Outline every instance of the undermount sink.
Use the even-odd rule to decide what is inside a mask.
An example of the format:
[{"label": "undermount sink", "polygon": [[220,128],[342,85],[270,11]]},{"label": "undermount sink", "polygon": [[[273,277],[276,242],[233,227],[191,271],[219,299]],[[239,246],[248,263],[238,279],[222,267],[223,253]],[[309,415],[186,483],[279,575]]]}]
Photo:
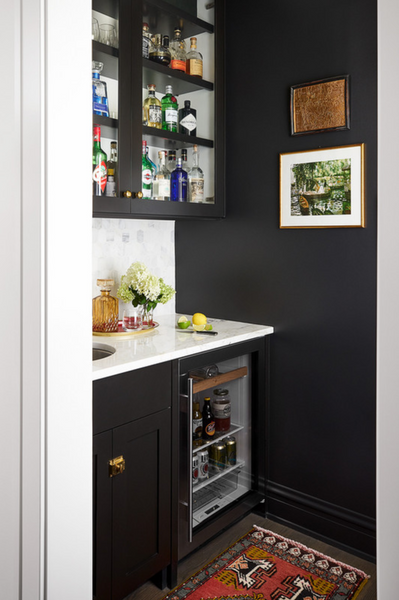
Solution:
[{"label": "undermount sink", "polygon": [[93,343],[92,354],[92,360],[95,361],[101,359],[106,358],[114,354],[116,350],[115,348],[109,345],[105,344],[97,343]]}]

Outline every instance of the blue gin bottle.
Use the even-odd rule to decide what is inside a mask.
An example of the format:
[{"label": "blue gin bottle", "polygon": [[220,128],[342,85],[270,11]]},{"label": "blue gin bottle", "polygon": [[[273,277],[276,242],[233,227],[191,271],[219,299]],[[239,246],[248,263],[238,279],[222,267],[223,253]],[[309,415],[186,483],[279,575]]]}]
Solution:
[{"label": "blue gin bottle", "polygon": [[107,92],[107,86],[105,82],[100,80],[100,74],[103,68],[103,63],[98,61],[92,61],[92,80],[93,102],[93,113],[96,115],[100,115],[104,116],[109,117],[108,97]]},{"label": "blue gin bottle", "polygon": [[176,169],[172,171],[171,175],[170,190],[170,200],[180,202],[187,202],[187,172],[182,169],[182,158],[177,159],[177,164]]}]

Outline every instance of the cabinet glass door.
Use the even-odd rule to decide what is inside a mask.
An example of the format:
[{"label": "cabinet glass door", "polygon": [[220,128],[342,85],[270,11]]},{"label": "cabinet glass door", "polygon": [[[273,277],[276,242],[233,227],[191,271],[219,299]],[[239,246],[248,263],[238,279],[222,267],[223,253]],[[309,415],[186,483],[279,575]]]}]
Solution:
[{"label": "cabinet glass door", "polygon": [[[93,203],[93,216],[122,216],[156,218],[204,218],[225,216],[224,185],[224,0],[209,1],[205,0],[93,0],[93,17],[102,22],[113,21],[117,34],[119,48],[104,48],[104,43],[93,41],[93,59],[104,61],[103,80],[108,84],[111,114],[104,124],[103,118],[98,119],[103,129],[104,150],[106,154],[111,141],[118,139],[119,177],[119,188],[116,200],[95,196]],[[202,56],[202,77],[157,61],[143,55],[143,23],[147,23],[152,47],[155,40],[163,42],[167,36],[172,47],[176,29],[180,29],[182,41],[188,54],[195,37],[197,50]],[[171,86],[173,95],[177,100],[177,131],[156,127],[143,116],[143,106],[148,94],[148,86],[155,86],[155,96],[160,102],[166,94],[166,86]],[[166,152],[166,167],[173,170],[173,157],[183,160],[183,170],[187,172],[187,195],[184,201],[165,200],[159,190],[159,165],[161,152]],[[149,160],[154,164],[150,194],[146,189],[142,175],[142,142],[147,144]],[[188,102],[190,106],[188,122],[183,120]]]}]

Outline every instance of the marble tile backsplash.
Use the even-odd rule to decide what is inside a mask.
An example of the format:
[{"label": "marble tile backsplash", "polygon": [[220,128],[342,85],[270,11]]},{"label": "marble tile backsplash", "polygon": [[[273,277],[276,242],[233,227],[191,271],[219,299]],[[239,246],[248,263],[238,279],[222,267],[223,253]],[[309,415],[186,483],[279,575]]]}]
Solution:
[{"label": "marble tile backsplash", "polygon": [[[117,219],[100,219],[94,218],[92,228],[92,258],[93,262],[92,275],[92,297],[99,295],[99,290],[96,284],[97,278],[112,278],[115,282],[111,295],[115,296],[120,283],[121,276],[125,274],[128,267],[135,261],[143,262],[155,275],[163,277],[164,281],[176,289],[175,270],[175,226],[174,221],[161,221]],[[174,298],[165,305],[159,304],[156,309],[157,315],[174,313],[176,304]],[[122,315],[124,303],[120,301],[120,315]]]}]

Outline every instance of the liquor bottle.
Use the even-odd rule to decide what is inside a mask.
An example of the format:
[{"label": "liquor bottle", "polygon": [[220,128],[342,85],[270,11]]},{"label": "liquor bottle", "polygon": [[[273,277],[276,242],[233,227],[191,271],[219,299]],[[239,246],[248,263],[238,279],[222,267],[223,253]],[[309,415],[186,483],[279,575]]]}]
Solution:
[{"label": "liquor bottle", "polygon": [[203,59],[202,54],[197,51],[197,38],[195,37],[190,38],[191,46],[186,58],[186,73],[190,75],[202,78],[203,76]]},{"label": "liquor bottle", "polygon": [[182,168],[188,173],[189,172],[188,161],[187,153],[187,149],[184,148],[182,149],[181,150]]},{"label": "liquor bottle", "polygon": [[97,125],[94,125],[93,130],[93,172],[92,176],[93,180],[93,195],[102,196],[105,194],[105,189],[107,181],[107,156],[101,147],[101,127]]},{"label": "liquor bottle", "polygon": [[100,80],[100,74],[103,68],[103,63],[98,61],[92,61],[92,83],[93,105],[93,114],[109,117],[108,97],[107,92],[107,86],[105,82]]},{"label": "liquor bottle", "polygon": [[177,100],[173,94],[172,86],[168,85],[166,88],[165,97],[164,95],[161,101],[162,111],[162,129],[174,132],[177,132],[178,112],[178,105]]},{"label": "liquor bottle", "polygon": [[180,157],[177,161],[177,165],[175,170],[171,174],[171,181],[170,200],[180,202],[187,202],[187,172],[182,169],[182,161]]},{"label": "liquor bottle", "polygon": [[155,164],[150,157],[149,152],[149,148],[147,144],[146,149],[146,153],[147,159],[149,162],[151,166],[152,189],[152,198],[154,195],[154,183],[157,171],[157,168]]},{"label": "liquor bottle", "polygon": [[148,199],[152,199],[152,166],[147,157],[147,142],[143,140],[142,143],[142,190],[143,198]]},{"label": "liquor bottle", "polygon": [[100,295],[92,299],[92,330],[95,332],[118,332],[118,326],[119,304],[118,299],[110,295],[111,288],[114,284],[114,280],[110,279],[97,279],[97,285],[100,289]]},{"label": "liquor bottle", "polygon": [[176,166],[176,151],[172,150],[170,150],[168,154],[168,160],[167,167],[170,173],[171,173],[175,170]]},{"label": "liquor bottle", "polygon": [[204,174],[202,170],[199,166],[199,155],[198,146],[194,144],[192,154],[192,166],[190,170],[189,177],[189,196],[190,202],[197,203],[204,203]]},{"label": "liquor bottle", "polygon": [[117,154],[117,141],[112,141],[110,145],[111,147],[111,154],[110,158],[107,162],[107,181],[105,191],[105,196],[115,197],[118,195],[117,191],[118,187],[117,183],[118,177],[117,169],[118,165]]},{"label": "liquor bottle", "polygon": [[168,66],[171,60],[171,55],[169,47],[169,36],[163,36],[163,39],[161,34],[156,34],[153,38],[153,44],[149,52],[149,59],[165,66]]},{"label": "liquor bottle", "polygon": [[152,49],[152,46],[151,35],[149,31],[149,27],[147,23],[143,23],[142,44],[142,57],[148,59],[149,57],[150,49]]},{"label": "liquor bottle", "polygon": [[147,85],[148,95],[143,104],[143,125],[160,129],[162,129],[162,111],[161,102],[155,95],[156,86],[152,84]]},{"label": "liquor bottle", "polygon": [[204,400],[204,404],[202,414],[202,439],[207,440],[213,440],[215,435],[216,428],[215,427],[215,419],[211,408],[210,401],[210,397],[205,397]]},{"label": "liquor bottle", "polygon": [[170,179],[171,175],[166,165],[166,151],[159,151],[158,154],[159,160],[159,164],[157,172],[155,178],[153,195],[155,200],[168,201],[170,200]]},{"label": "liquor bottle", "polygon": [[193,433],[193,446],[197,446],[201,445],[202,431],[202,414],[200,410],[200,404],[198,399],[193,399],[193,425],[192,429]]},{"label": "liquor bottle", "polygon": [[181,36],[181,30],[175,27],[174,33],[174,37],[170,45],[171,59],[170,66],[172,69],[179,70],[186,73],[186,58],[185,43]]},{"label": "liquor bottle", "polygon": [[191,103],[189,100],[185,100],[184,107],[179,110],[179,133],[185,134],[187,135],[196,136],[196,129],[197,125],[196,114],[196,110],[191,107]]}]

